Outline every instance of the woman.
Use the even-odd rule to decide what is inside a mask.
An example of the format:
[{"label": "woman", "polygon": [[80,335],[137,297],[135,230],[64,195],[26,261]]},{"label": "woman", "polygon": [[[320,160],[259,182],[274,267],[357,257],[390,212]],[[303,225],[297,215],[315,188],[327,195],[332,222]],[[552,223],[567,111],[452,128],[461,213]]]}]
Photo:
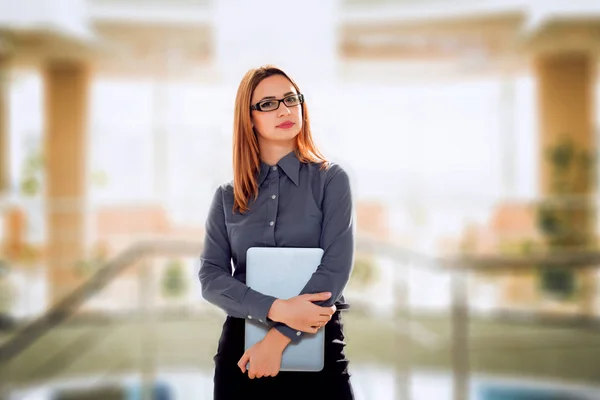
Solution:
[{"label": "woman", "polygon": [[[345,342],[339,309],[347,308],[342,292],[349,278],[353,261],[354,244],[352,199],[348,175],[340,166],[327,162],[316,147],[312,139],[308,113],[303,96],[295,82],[281,70],[270,65],[247,71],[239,86],[235,103],[233,161],[234,181],[216,189],[206,223],[206,232],[199,274],[204,298],[227,313],[215,358],[214,399],[265,398],[354,399],[344,350]],[[251,247],[321,247],[324,251],[321,263],[300,294],[292,299],[278,299],[258,292],[245,285],[246,250]],[[279,372],[282,353],[287,345],[302,340],[303,332],[314,333],[325,328],[325,366],[321,372]],[[273,325],[264,339],[244,353],[244,330],[246,317]]]}]

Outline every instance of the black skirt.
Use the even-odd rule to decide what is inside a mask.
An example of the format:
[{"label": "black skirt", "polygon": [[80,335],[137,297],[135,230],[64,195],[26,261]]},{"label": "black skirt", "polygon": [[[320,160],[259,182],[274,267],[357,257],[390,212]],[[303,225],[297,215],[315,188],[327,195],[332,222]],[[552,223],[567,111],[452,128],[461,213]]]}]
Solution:
[{"label": "black skirt", "polygon": [[215,366],[214,385],[214,400],[261,399],[273,399],[350,400],[354,399],[353,391],[348,370],[348,361],[344,353],[345,346],[342,321],[339,310],[333,315],[331,320],[325,327],[325,359],[323,371],[317,372],[301,372],[281,371],[277,376],[249,379],[247,373],[243,374],[237,365],[244,352],[244,344],[245,320],[228,316],[224,324],[218,347],[217,353],[214,357]]}]

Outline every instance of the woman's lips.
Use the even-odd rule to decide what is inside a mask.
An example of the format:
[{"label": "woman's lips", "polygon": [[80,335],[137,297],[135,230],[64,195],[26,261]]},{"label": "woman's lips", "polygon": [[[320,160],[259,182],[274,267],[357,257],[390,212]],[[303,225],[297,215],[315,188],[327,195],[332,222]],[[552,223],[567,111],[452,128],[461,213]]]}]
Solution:
[{"label": "woman's lips", "polygon": [[294,123],[290,121],[287,121],[279,125],[277,125],[277,128],[286,129],[288,129],[294,126],[295,125]]}]

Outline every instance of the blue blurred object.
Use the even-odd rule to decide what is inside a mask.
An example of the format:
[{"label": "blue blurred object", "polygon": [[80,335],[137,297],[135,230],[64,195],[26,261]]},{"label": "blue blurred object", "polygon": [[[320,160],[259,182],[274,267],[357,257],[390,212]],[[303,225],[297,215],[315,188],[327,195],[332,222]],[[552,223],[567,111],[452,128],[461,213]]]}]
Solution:
[{"label": "blue blurred object", "polygon": [[[62,389],[55,391],[51,398],[53,400],[142,400],[142,387],[140,382],[133,384],[128,384],[115,386],[111,385],[82,389]],[[152,400],[174,400],[175,398],[166,383],[162,382],[155,382],[152,388]]]},{"label": "blue blurred object", "polygon": [[[152,400],[174,400],[175,398],[169,388],[167,384],[163,382],[155,382],[152,389]],[[130,389],[126,400],[142,400],[142,389],[141,385],[136,385],[129,388]]]},{"label": "blue blurred object", "polygon": [[486,384],[488,385],[483,385],[478,394],[477,399],[482,400],[590,400],[572,393],[565,392],[564,390],[558,391],[554,389],[545,388],[547,389],[524,387],[512,387],[500,384],[496,385]]}]

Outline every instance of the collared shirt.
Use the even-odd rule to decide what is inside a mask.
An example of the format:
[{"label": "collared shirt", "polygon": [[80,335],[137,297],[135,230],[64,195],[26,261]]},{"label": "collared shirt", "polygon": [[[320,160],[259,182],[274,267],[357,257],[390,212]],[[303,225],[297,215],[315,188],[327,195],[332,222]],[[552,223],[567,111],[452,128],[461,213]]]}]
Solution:
[{"label": "collared shirt", "polygon": [[[276,298],[260,293],[245,285],[246,277],[246,252],[251,247],[318,247],[324,250],[320,265],[299,294],[326,292],[332,292],[330,299],[316,304],[327,306],[335,305],[342,309],[346,305],[343,293],[351,272],[354,254],[354,231],[352,198],[349,177],[343,168],[333,163],[326,169],[321,169],[321,164],[300,162],[294,152],[290,152],[273,167],[262,162],[258,176],[259,192],[256,201],[252,195],[248,204],[249,210],[243,214],[233,211],[234,198],[232,182],[222,185],[215,192],[205,225],[204,247],[200,259],[199,277],[204,298],[234,317],[254,319],[269,325],[267,317],[270,308]],[[294,342],[301,339],[303,333],[277,322],[275,327]]]}]

